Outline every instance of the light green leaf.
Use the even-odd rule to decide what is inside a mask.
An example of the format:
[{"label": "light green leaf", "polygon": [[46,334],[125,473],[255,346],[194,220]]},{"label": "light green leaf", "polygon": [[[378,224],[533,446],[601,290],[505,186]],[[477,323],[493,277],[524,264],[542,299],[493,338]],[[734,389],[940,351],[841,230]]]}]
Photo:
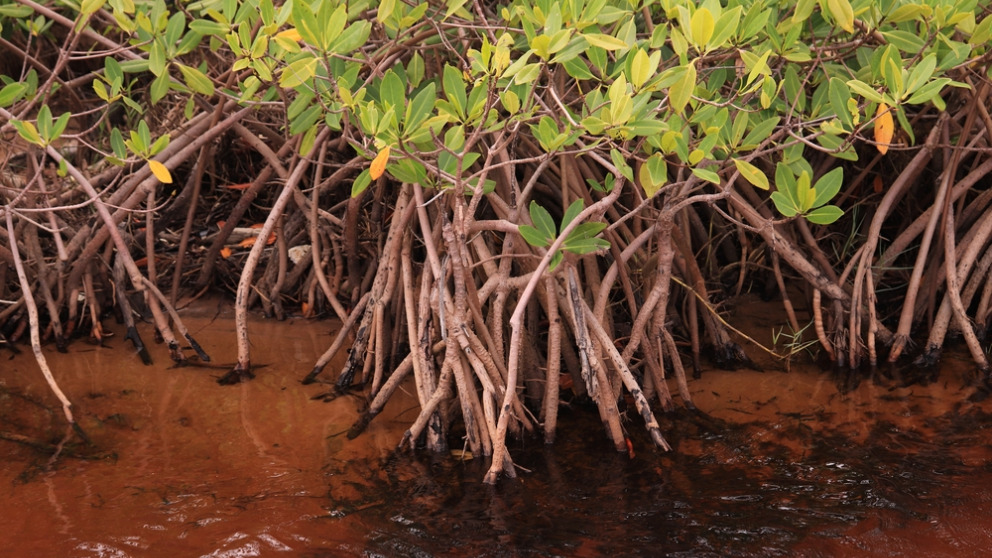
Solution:
[{"label": "light green leaf", "polygon": [[351,197],[354,198],[360,195],[368,188],[371,183],[371,177],[369,169],[365,168],[356,178],[353,183],[351,193]]},{"label": "light green leaf", "polygon": [[805,214],[805,218],[814,224],[825,225],[831,224],[841,217],[844,213],[840,208],[834,205],[827,205],[813,210]]},{"label": "light green leaf", "polygon": [[186,85],[192,90],[202,95],[209,96],[214,94],[214,86],[211,80],[202,72],[198,69],[180,63],[176,63],[183,76]]},{"label": "light green leaf", "polygon": [[694,61],[690,61],[685,67],[684,72],[680,80],[671,86],[669,90],[669,103],[673,110],[678,114],[683,114],[685,107],[688,103],[695,88],[697,75],[694,65]]},{"label": "light green leaf", "polygon": [[926,83],[933,74],[936,67],[937,60],[935,54],[931,54],[923,58],[912,70],[905,86],[905,93],[911,95]]},{"label": "light green leaf", "polygon": [[869,101],[873,103],[881,103],[885,102],[881,94],[876,91],[866,83],[855,79],[856,80],[849,80],[847,84],[849,88]]},{"label": "light green leaf", "polygon": [[10,105],[19,100],[27,89],[25,84],[18,82],[13,82],[4,86],[0,91],[0,107],[5,107]]},{"label": "light green leaf", "polygon": [[[577,254],[586,254],[609,248],[611,243],[605,239],[595,238],[580,238],[572,239],[570,236],[563,244],[563,248],[568,251]],[[589,224],[600,224],[598,223],[586,223]]]},{"label": "light green leaf", "polygon": [[625,49],[629,46],[626,42],[610,35],[599,33],[584,33],[582,36],[592,45],[610,51]]},{"label": "light green leaf", "polygon": [[691,169],[692,174],[701,179],[716,185],[719,185],[721,181],[720,180],[719,174],[714,171],[708,169],[700,168],[696,167]]},{"label": "light green leaf", "polygon": [[299,59],[289,64],[282,70],[279,81],[279,85],[284,88],[291,89],[303,84],[315,76],[318,59],[314,56],[310,55]]}]

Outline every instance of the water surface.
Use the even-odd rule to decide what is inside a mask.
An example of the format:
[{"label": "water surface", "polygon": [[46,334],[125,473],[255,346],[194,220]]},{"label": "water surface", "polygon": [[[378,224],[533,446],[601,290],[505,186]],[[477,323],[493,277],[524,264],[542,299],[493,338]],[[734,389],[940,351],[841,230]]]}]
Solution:
[{"label": "water surface", "polygon": [[[708,370],[690,385],[700,413],[681,412],[659,419],[675,451],[664,455],[652,449],[634,412],[626,426],[635,455],[612,452],[593,409],[577,399],[563,409],[558,443],[550,449],[534,439],[512,442],[519,477],[491,487],[481,483],[487,464],[450,455],[398,454],[392,451],[418,410],[414,401],[402,393],[359,439],[348,441],[344,436],[363,401],[347,396],[328,403],[311,400],[323,388],[298,384],[332,340],[334,324],[292,320],[252,322],[253,363],[266,365],[252,382],[228,388],[214,383],[225,368],[170,368],[162,346],[152,347],[155,366],[145,367],[118,335],[103,348],[76,341],[68,354],[48,353],[51,365],[94,446],[71,442],[54,462],[50,451],[0,439],[0,545],[5,556],[569,556],[982,556],[992,543],[991,403],[968,401],[968,364],[949,354],[938,382],[908,387],[883,375],[840,388],[830,374],[814,369],[723,372]],[[60,410],[27,351],[19,356],[0,353],[0,432],[19,434],[46,444],[57,444],[64,433]],[[190,329],[218,363],[234,362],[233,323],[227,311],[210,306],[188,316]]]}]

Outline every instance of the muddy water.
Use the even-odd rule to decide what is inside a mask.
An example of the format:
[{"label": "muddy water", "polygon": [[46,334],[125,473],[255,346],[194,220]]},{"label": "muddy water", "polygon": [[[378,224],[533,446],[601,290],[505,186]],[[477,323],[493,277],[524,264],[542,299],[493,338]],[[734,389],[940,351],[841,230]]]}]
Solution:
[{"label": "muddy water", "polygon": [[[349,442],[344,436],[362,402],[349,396],[327,404],[311,400],[322,388],[298,384],[331,340],[333,325],[300,321],[252,324],[254,363],[265,364],[252,383],[222,388],[213,381],[226,369],[169,368],[165,350],[153,346],[156,365],[146,368],[118,336],[104,348],[76,342],[67,356],[48,352],[50,362],[94,445],[67,444],[57,462],[50,459],[51,452],[0,439],[0,555],[7,556],[767,556],[981,556],[992,544],[992,402],[968,402],[967,363],[949,354],[940,381],[906,388],[886,376],[843,387],[819,370],[707,371],[690,386],[703,414],[684,412],[660,419],[675,452],[663,455],[651,449],[633,412],[627,426],[636,455],[616,454],[605,442],[594,411],[577,400],[563,408],[560,440],[552,450],[532,440],[514,444],[520,477],[493,488],[480,484],[486,465],[447,457],[393,455],[391,450],[417,411],[411,398],[397,398],[361,438]],[[0,367],[0,432],[20,434],[45,443],[57,443],[64,433],[57,404],[41,381],[31,355],[2,352]],[[218,363],[234,362],[233,322],[224,308],[200,307],[187,324]]]}]

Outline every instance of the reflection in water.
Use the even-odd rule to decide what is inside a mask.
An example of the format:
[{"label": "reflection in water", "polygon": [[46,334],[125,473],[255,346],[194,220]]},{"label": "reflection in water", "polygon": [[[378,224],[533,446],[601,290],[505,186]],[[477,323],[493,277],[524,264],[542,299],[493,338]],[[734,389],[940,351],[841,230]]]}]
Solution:
[{"label": "reflection in water", "polygon": [[[945,442],[930,442],[911,432],[903,434],[884,422],[873,427],[865,444],[853,444],[845,436],[809,436],[809,425],[799,422],[793,425],[758,423],[740,425],[680,416],[669,427],[678,431],[679,453],[660,455],[647,451],[632,460],[608,450],[605,443],[564,436],[553,451],[539,447],[517,449],[516,463],[532,472],[494,488],[477,483],[486,469],[480,464],[401,457],[384,462],[366,495],[379,503],[357,512],[370,530],[368,545],[374,555],[555,556],[698,556],[891,555],[893,545],[905,544],[916,556],[927,555],[985,555],[992,525],[985,515],[967,519],[984,525],[955,533],[946,516],[968,514],[968,505],[988,497],[989,470],[966,465],[947,448],[955,446],[954,436],[967,435],[976,423],[989,424],[988,414],[976,413],[968,416],[944,417],[930,422],[941,428]],[[772,427],[786,440],[808,439],[803,455],[768,442],[754,448],[746,443]],[[596,433],[597,422],[571,415],[563,425],[570,433],[577,428]],[[856,529],[881,524],[898,529],[873,542]],[[699,453],[685,453],[693,445]]]},{"label": "reflection in water", "polygon": [[[563,412],[558,443],[551,449],[533,440],[518,442],[512,451],[520,476],[491,487],[481,483],[487,465],[450,456],[395,454],[391,451],[417,411],[410,399],[394,401],[362,437],[350,442],[344,435],[362,402],[345,396],[327,405],[309,398],[321,389],[299,385],[333,334],[324,323],[255,323],[253,361],[266,366],[251,383],[221,389],[213,381],[223,371],[201,368],[165,369],[165,350],[154,367],[145,367],[122,345],[109,349],[74,345],[70,354],[49,357],[96,447],[69,445],[54,469],[46,469],[51,452],[0,441],[0,545],[5,556],[548,556],[981,556],[992,542],[992,475],[989,427],[992,402],[969,402],[958,371],[945,370],[941,382],[907,388],[890,379],[863,382],[842,392],[822,372],[708,372],[691,385],[697,406],[708,414],[681,413],[661,419],[674,453],[655,453],[636,421],[627,426],[637,455],[613,453],[593,410],[575,402]],[[0,385],[0,431],[22,433],[50,448],[64,435],[59,412],[29,359],[22,356],[5,362]],[[205,346],[224,347],[234,326],[227,318],[193,317],[189,323]],[[233,363],[234,347],[214,360]]]}]

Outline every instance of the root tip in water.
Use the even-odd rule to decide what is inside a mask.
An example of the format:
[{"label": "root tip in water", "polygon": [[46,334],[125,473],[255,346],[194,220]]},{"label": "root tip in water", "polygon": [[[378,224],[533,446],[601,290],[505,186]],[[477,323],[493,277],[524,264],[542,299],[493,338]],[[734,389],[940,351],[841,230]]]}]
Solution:
[{"label": "root tip in water", "polygon": [[218,384],[223,385],[233,385],[253,379],[254,375],[247,366],[236,365],[232,370],[217,380]]}]

